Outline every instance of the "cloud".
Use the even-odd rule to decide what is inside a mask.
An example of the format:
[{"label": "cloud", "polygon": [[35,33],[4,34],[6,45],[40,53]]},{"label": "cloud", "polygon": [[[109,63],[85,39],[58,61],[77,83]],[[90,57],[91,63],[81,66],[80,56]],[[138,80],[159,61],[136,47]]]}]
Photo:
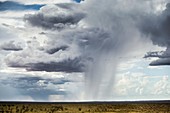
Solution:
[{"label": "cloud", "polygon": [[153,52],[147,52],[147,54],[143,57],[146,58],[153,57],[157,57],[161,58],[165,56],[161,55],[165,52],[163,51],[157,51]]},{"label": "cloud", "polygon": [[155,14],[149,15],[149,14],[143,18],[141,25],[141,31],[151,39],[154,45],[162,46],[168,48],[164,51],[156,52],[150,52],[148,53],[143,57],[146,58],[154,57],[161,58],[155,61],[152,61],[149,66],[170,65],[170,48],[169,50],[170,42],[170,38],[169,40],[170,35],[169,31],[170,27],[169,28],[170,22],[170,12],[169,14],[170,8],[170,3],[168,3],[167,2],[166,7],[160,14]]},{"label": "cloud", "polygon": [[[62,71],[67,72],[81,72],[85,69],[84,68],[83,60],[81,60],[80,56],[77,55],[76,50],[74,55],[73,53],[72,55],[73,51],[70,46],[69,44],[68,46],[70,50],[63,50],[61,49],[52,53],[51,54],[51,50],[56,50],[56,46],[54,45],[50,45],[51,43],[47,46],[47,50],[46,48],[42,50],[41,49],[38,45],[36,41],[29,41],[27,47],[22,50],[15,53],[8,54],[8,55],[5,59],[6,64],[11,67],[16,67],[25,68],[30,71],[41,71],[54,72],[58,72]],[[48,49],[49,45],[52,48]],[[58,48],[65,47],[63,46],[62,46]],[[49,59],[46,59],[47,58]]]},{"label": "cloud", "polygon": [[[89,69],[85,76],[87,77],[86,80],[87,83],[86,88],[87,90],[85,95],[88,96],[84,98],[91,99],[103,99],[111,97],[112,93],[110,90],[113,87],[114,83],[115,76],[117,72],[118,66],[121,62],[120,57],[125,57],[129,55],[136,53],[136,51],[141,50],[141,46],[137,46],[136,44],[144,44],[145,41],[146,43],[147,38],[143,38],[143,36],[140,30],[137,25],[139,20],[135,17],[140,17],[140,15],[144,15],[154,10],[149,6],[147,2],[145,1],[129,0],[124,1],[122,0],[117,0],[113,2],[112,0],[108,0],[107,1],[97,0],[90,1],[86,0],[88,1],[83,2],[83,4],[86,10],[87,14],[86,18],[83,21],[87,27],[94,27],[100,29],[101,29],[106,33],[99,37],[97,38],[100,39],[96,41],[94,37],[94,41],[90,40],[93,44],[92,48],[90,48],[92,53],[90,54],[93,58],[92,62],[88,65],[88,69]],[[103,83],[105,83],[104,87],[100,88]],[[97,42],[100,46],[101,47],[97,46]]]},{"label": "cloud", "polygon": [[162,79],[155,83],[154,88],[155,89],[154,94],[159,95],[163,94],[168,95],[170,93],[170,89],[168,79],[169,79],[168,76],[163,76]]},{"label": "cloud", "polygon": [[160,58],[156,60],[151,62],[150,65],[151,66],[159,66],[166,65],[170,65],[170,49],[168,46],[167,49],[164,51],[150,52],[149,52],[143,57],[146,58],[150,58],[155,57]]},{"label": "cloud", "polygon": [[160,59],[153,61],[148,65],[152,66],[157,66],[166,65],[170,65],[170,58],[160,58]]},{"label": "cloud", "polygon": [[28,64],[27,68],[25,68],[29,71],[40,71],[55,72],[84,72],[84,66],[85,65],[81,64],[81,62],[80,58],[76,58],[72,60],[70,59],[60,62],[42,63],[40,63],[42,62],[33,64]]},{"label": "cloud", "polygon": [[53,48],[47,50],[47,53],[52,54],[53,54],[61,50],[64,51],[69,47],[67,46],[63,46],[59,47]]},{"label": "cloud", "polygon": [[[32,97],[31,97],[28,95],[22,95],[20,91],[16,88],[12,87],[10,84],[6,83],[2,84],[4,83],[2,81],[5,79],[1,80],[0,81],[1,81],[0,86],[1,91],[0,94],[0,101],[19,101],[17,100],[22,101],[20,100],[25,101],[33,101]],[[1,72],[1,76],[4,76],[2,74]]]},{"label": "cloud", "polygon": [[27,5],[21,4],[17,2],[9,1],[3,1],[5,2],[0,2],[0,11],[13,10],[38,10],[44,5],[34,5],[36,4],[32,5]]},{"label": "cloud", "polygon": [[[61,95],[66,96],[67,92],[59,89],[62,89],[61,85],[63,85],[68,82],[72,82],[64,78],[53,79],[49,78],[50,79],[46,79],[39,77],[35,77],[37,76],[31,77],[22,76],[20,77],[11,77],[2,81],[1,82],[2,86],[5,85],[5,86],[9,86],[14,89],[16,89],[15,93],[16,92],[18,92],[16,95],[18,94],[18,96],[29,96],[33,98],[35,100],[48,100],[48,96],[51,95]],[[0,98],[4,97],[1,95],[4,93],[1,93],[0,96]],[[4,91],[3,88],[2,90]],[[17,98],[16,99],[17,101]]]},{"label": "cloud", "polygon": [[9,41],[11,42],[1,44],[0,47],[2,50],[11,51],[18,51],[22,50],[22,48],[20,44],[19,43],[17,44],[14,43],[14,41]]},{"label": "cloud", "polygon": [[[65,4],[47,5],[41,8],[37,13],[25,15],[25,22],[31,25],[26,27],[36,27],[41,29],[45,31],[46,41],[40,44],[37,38],[41,39],[41,37],[36,37],[36,41],[31,41],[27,43],[27,47],[21,51],[12,53],[7,56],[5,60],[8,66],[15,67],[21,67],[31,71],[53,71],[76,72],[80,72],[85,71],[86,80],[87,84],[86,98],[91,99],[97,99],[105,97],[110,97],[111,93],[109,88],[112,87],[117,68],[120,62],[119,57],[124,56],[131,54],[135,51],[138,51],[138,47],[136,47],[136,43],[139,45],[146,41],[142,39],[140,30],[136,27],[136,18],[132,17],[135,15],[146,13],[143,9],[147,7],[145,2],[134,2],[134,4],[131,4],[130,0],[126,1],[122,7],[122,1],[118,1],[114,2],[110,0],[106,2],[101,0],[99,2],[95,0],[93,1],[86,1],[81,4],[71,3],[73,4]],[[99,88],[101,84],[107,80],[107,85],[103,88]],[[99,92],[108,92],[106,93],[99,94]],[[129,8],[130,4],[132,7]]]},{"label": "cloud", "polygon": [[[148,96],[159,97],[161,95],[162,97],[167,95],[168,96],[170,88],[169,85],[169,81],[168,76],[148,76],[142,73],[126,73],[128,74],[123,74],[123,75],[120,79],[120,76],[119,76],[115,86],[114,89],[117,96],[135,96],[139,98],[143,97],[147,98]],[[153,86],[154,87],[149,87],[149,86]]]},{"label": "cloud", "polygon": [[[100,47],[101,40],[105,40],[105,38],[101,39],[103,38],[98,39],[98,37],[105,36],[108,34],[101,30],[97,29],[84,29],[76,28],[72,30],[67,30],[54,33],[49,35],[49,38],[56,39],[54,40],[49,39],[46,43],[45,43],[43,47],[41,47],[37,39],[35,38],[27,42],[27,44],[25,48],[21,51],[12,53],[7,55],[5,59],[6,64],[11,67],[15,67],[26,68],[27,70],[34,71],[41,71],[58,72],[62,71],[67,72],[84,72],[86,69],[86,65],[89,61],[93,59],[91,55],[93,51],[94,47],[96,48]],[[94,39],[91,37],[95,37]]]},{"label": "cloud", "polygon": [[62,3],[64,4],[59,4],[47,6],[44,6],[38,13],[33,15],[29,14],[25,15],[25,21],[31,24],[32,26],[41,27],[45,29],[63,29],[69,27],[71,27],[71,25],[77,24],[85,15],[79,11],[77,11],[78,5],[76,4],[70,4]]},{"label": "cloud", "polygon": [[[1,69],[0,76],[1,74],[0,82],[0,86],[8,86],[16,90],[17,94],[12,96],[10,96],[16,100],[17,101],[21,101],[27,99],[25,98],[30,99],[27,97],[31,97],[33,101],[50,101],[48,97],[51,95],[62,95],[60,96],[65,98],[60,98],[60,100],[68,100],[73,99],[73,98],[77,100],[79,98],[75,98],[75,96],[74,94],[82,91],[83,79],[83,74],[81,73],[74,73],[54,72],[50,72],[40,71],[42,72],[36,71],[28,71],[15,68],[5,68],[5,70]],[[0,97],[1,99],[1,94],[7,93],[6,92],[4,89],[0,90],[2,91],[4,90],[4,93],[0,93]],[[14,90],[9,90],[9,92],[12,91],[13,91]],[[5,97],[4,100],[7,100]],[[2,99],[4,97],[3,95]],[[10,93],[13,94],[12,92]]]},{"label": "cloud", "polygon": [[[166,6],[166,8],[162,13],[158,15],[154,15],[154,14],[149,16],[148,14],[148,17],[144,18],[141,27],[142,25],[142,30],[145,34],[149,35],[154,44],[161,46],[166,46],[167,48],[170,44],[169,36],[170,34],[168,30],[169,30],[169,25],[170,21],[169,14],[170,16],[169,12],[170,8],[170,4],[169,2]],[[148,24],[143,24],[146,23]]]},{"label": "cloud", "polygon": [[[39,70],[43,71],[44,70],[48,71],[50,69],[45,69],[46,65],[52,65],[58,67],[59,69],[52,69],[52,71],[56,70],[60,71],[67,67],[68,71],[71,71],[68,69],[73,69],[82,70],[82,65],[90,65],[87,63],[92,62],[99,62],[93,60],[98,58],[102,53],[104,55],[111,51],[111,56],[116,54],[114,53],[123,53],[128,50],[127,46],[131,45],[129,48],[133,45],[130,43],[123,47],[122,51],[114,49],[120,46],[125,45],[124,41],[124,36],[127,37],[129,33],[133,34],[132,38],[139,37],[139,33],[133,27],[127,31],[125,29],[121,30],[121,27],[122,26],[130,27],[132,25],[126,23],[122,17],[112,17],[120,19],[115,20],[121,20],[122,24],[119,25],[120,29],[115,27],[111,28],[110,22],[111,20],[100,22],[104,24],[101,26],[95,25],[95,22],[91,24],[92,19],[88,20],[84,20],[85,16],[84,11],[82,12],[81,5],[73,4],[58,4],[54,5],[49,5],[42,7],[40,11],[35,14],[25,15],[25,20],[33,26],[43,28],[51,31],[46,34],[47,38],[47,42],[42,44],[46,46],[41,47],[37,44],[30,45],[33,43],[31,41],[29,46],[22,51],[16,53],[12,53],[8,55],[5,61],[9,66],[14,67],[21,67],[30,68],[30,70]],[[61,32],[55,30],[60,28],[55,26],[59,24],[63,24],[71,27],[67,28],[63,27]],[[119,40],[114,37],[119,37],[119,34],[116,33],[124,32],[125,35],[120,35],[121,39]],[[79,62],[74,66],[77,68],[73,68],[73,67],[74,61]],[[91,18],[91,12],[89,11],[88,17],[86,18]],[[95,18],[99,18],[103,15],[97,15]],[[81,24],[87,24],[85,29]],[[81,60],[74,60],[77,58],[81,58]],[[115,22],[113,26],[117,26],[115,24],[119,22]],[[75,25],[74,28],[70,26]],[[65,63],[70,66],[64,65]],[[91,9],[88,6],[87,9]],[[105,12],[101,13],[105,15]],[[104,26],[109,26],[108,28]],[[128,20],[131,22],[131,19]],[[61,68],[57,66],[63,67]],[[111,32],[114,31],[114,33]],[[129,18],[131,17],[126,17]],[[115,59],[110,59],[113,60]]]}]

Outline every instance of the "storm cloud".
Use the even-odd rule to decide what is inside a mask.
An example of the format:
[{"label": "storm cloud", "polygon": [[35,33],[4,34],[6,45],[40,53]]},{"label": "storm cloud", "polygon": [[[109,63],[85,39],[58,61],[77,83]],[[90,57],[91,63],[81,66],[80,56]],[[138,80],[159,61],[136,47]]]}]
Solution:
[{"label": "storm cloud", "polygon": [[144,34],[146,34],[150,37],[153,42],[153,44],[157,45],[162,46],[168,47],[170,44],[170,38],[169,40],[170,32],[170,26],[169,28],[170,24],[170,4],[169,2],[166,6],[166,8],[161,14],[157,15],[155,14],[154,16],[153,14],[151,15],[145,16],[148,18],[144,18],[141,24],[142,27],[141,27]]},{"label": "storm cloud", "polygon": [[167,49],[165,51],[157,52],[151,52],[146,54],[144,58],[153,57],[161,58],[157,60],[150,63],[151,66],[168,65],[170,65],[170,50],[169,52],[170,46],[170,14],[170,3],[167,3],[166,6],[165,10],[163,10],[160,14],[154,15],[154,14],[146,16],[143,20],[141,24],[141,31],[150,38],[154,45],[157,45],[162,47],[166,47]]},{"label": "storm cloud", "polygon": [[72,60],[70,59],[60,62],[43,63],[39,62],[41,63],[29,64],[28,63],[27,70],[30,71],[40,71],[55,72],[70,72],[68,73],[73,72],[84,72],[85,67],[83,63],[82,65],[81,62],[80,58],[76,58]]},{"label": "storm cloud", "polygon": [[72,4],[62,3],[64,4],[59,4],[48,6],[44,6],[46,7],[41,8],[40,12],[37,12],[39,13],[33,15],[29,14],[25,15],[25,21],[31,24],[32,26],[41,27],[45,29],[63,29],[69,27],[71,27],[72,23],[74,25],[78,23],[83,17],[84,19],[85,14],[79,11],[77,11],[77,8],[80,7],[76,4]]}]

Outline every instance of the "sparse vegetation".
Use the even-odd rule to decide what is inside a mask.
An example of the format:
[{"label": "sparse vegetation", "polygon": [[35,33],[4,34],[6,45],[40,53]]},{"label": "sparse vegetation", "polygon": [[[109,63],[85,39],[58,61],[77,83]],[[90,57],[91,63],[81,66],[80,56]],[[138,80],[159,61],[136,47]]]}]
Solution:
[{"label": "sparse vegetation", "polygon": [[88,112],[95,113],[128,113],[134,112],[133,113],[139,112],[146,113],[158,113],[160,112],[165,113],[170,113],[170,103],[87,103],[71,103],[73,104],[67,103],[61,103],[63,104],[58,103],[54,104],[55,103],[0,103],[0,113],[90,113]]}]

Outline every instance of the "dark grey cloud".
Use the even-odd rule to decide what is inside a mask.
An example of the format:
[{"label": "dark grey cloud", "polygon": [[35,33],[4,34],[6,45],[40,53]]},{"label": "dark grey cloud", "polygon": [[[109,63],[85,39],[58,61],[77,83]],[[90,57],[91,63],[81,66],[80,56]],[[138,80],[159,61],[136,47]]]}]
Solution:
[{"label": "dark grey cloud", "polygon": [[160,58],[160,59],[153,61],[148,65],[152,66],[163,66],[170,65],[170,58]]},{"label": "dark grey cloud", "polygon": [[[77,7],[76,4],[58,4],[50,7],[49,6],[45,6],[36,14],[29,14],[25,15],[25,16],[24,20],[33,26],[40,27],[46,29],[58,29],[60,30],[69,27],[70,25],[74,25],[78,23],[83,17],[84,19],[85,14],[74,10],[76,9],[72,7]],[[56,12],[53,12],[54,10]],[[51,11],[52,9],[53,11]],[[68,12],[70,13],[67,13]]]},{"label": "dark grey cloud", "polygon": [[47,53],[52,54],[53,54],[59,51],[60,50],[64,51],[69,47],[67,46],[62,46],[60,47],[52,48],[47,50]]},{"label": "dark grey cloud", "polygon": [[153,52],[149,52],[143,57],[146,58],[150,58],[155,57],[160,59],[151,62],[150,65],[151,66],[159,66],[166,65],[170,65],[170,48],[169,47],[164,51],[159,51]]},{"label": "dark grey cloud", "polygon": [[[109,43],[109,35],[104,31],[99,29],[93,28],[90,29],[76,29],[69,31],[60,31],[60,35],[57,33],[50,36],[48,36],[52,38],[47,41],[45,45],[46,46],[40,47],[39,44],[36,44],[36,39],[33,40],[35,41],[30,41],[29,43],[29,47],[25,48],[21,51],[14,53],[9,54],[6,58],[5,60],[6,64],[10,67],[21,68],[25,68],[29,71],[37,71],[58,72],[84,72],[86,69],[87,64],[92,61],[93,61],[94,57],[93,54],[95,54],[94,51],[99,52],[102,47],[106,50],[110,51],[111,46],[114,46]],[[107,40],[108,38],[108,45],[109,46],[105,47],[102,45],[102,42]]]},{"label": "dark grey cloud", "polygon": [[166,9],[161,12],[163,13],[153,15],[155,14],[146,15],[143,17],[141,18],[143,19],[140,24],[141,30],[148,38],[149,36],[154,45],[162,46],[163,47],[167,47],[167,49],[166,51],[156,52],[149,52],[143,57],[145,58],[154,57],[161,58],[157,60],[150,63],[151,66],[168,65],[170,65],[170,60],[169,62],[170,54],[169,48],[170,46],[170,14],[170,3],[167,3],[166,8]]},{"label": "dark grey cloud", "polygon": [[70,72],[68,73],[73,72],[83,72],[85,68],[84,64],[82,62],[81,64],[81,59],[79,58],[74,58],[76,59],[71,60],[73,59],[68,59],[61,62],[54,62],[44,63],[40,63],[28,64],[28,65],[26,69],[29,71],[40,71],[55,72]]},{"label": "dark grey cloud", "polygon": [[[52,78],[47,79],[40,77],[30,77],[24,76],[22,77],[11,77],[7,79],[1,80],[2,87],[3,86],[11,86],[11,89],[16,89],[20,95],[27,95],[31,97],[36,100],[48,100],[48,96],[51,95],[67,95],[67,92],[65,91],[60,91],[59,87],[58,90],[56,87],[54,88],[49,87],[49,84],[53,85],[53,87],[59,85],[63,85],[68,82],[72,82],[71,81],[65,78],[61,78],[51,79]],[[0,98],[5,96],[1,96],[4,93],[0,93],[0,97]]]},{"label": "dark grey cloud", "polygon": [[[164,51],[157,51],[153,52],[147,52],[144,57],[145,58],[155,57],[162,58],[166,58],[168,56],[163,56]],[[170,57],[170,56],[169,55],[169,57]]]},{"label": "dark grey cloud", "polygon": [[[59,60],[56,59],[57,56],[58,58],[58,54],[61,55],[66,53],[64,52],[70,52],[65,50],[68,47],[64,46],[63,47],[50,49],[48,51],[44,50],[38,49],[35,51],[30,51],[26,49],[23,50],[18,53],[14,54],[9,54],[11,55],[7,56],[5,60],[7,65],[10,67],[19,68],[24,68],[29,71],[38,71],[55,72],[70,72],[68,73],[75,72],[83,72],[85,69],[85,62],[82,58],[78,57],[72,58],[70,56],[65,58],[63,57],[59,58]],[[31,56],[34,54],[36,56]]]},{"label": "dark grey cloud", "polygon": [[7,42],[0,45],[0,47],[2,50],[11,51],[19,51],[23,49],[21,46],[21,44],[17,43],[16,45],[15,41],[9,41],[11,42]]},{"label": "dark grey cloud", "polygon": [[163,13],[157,14],[152,14],[148,13],[148,15],[141,15],[144,16],[139,19],[142,19],[140,23],[140,27],[142,32],[150,37],[153,43],[153,44],[161,46],[168,47],[170,44],[170,37],[169,39],[170,33],[170,12],[169,14],[170,10],[170,3],[167,3],[166,8],[166,9],[161,12]]},{"label": "dark grey cloud", "polygon": [[[5,79],[1,80],[1,83],[5,85],[9,84],[13,86],[15,88],[26,89],[30,89],[34,88],[32,89],[41,88],[39,87],[43,88],[47,87],[49,83],[51,83],[55,85],[57,85],[64,84],[68,82],[72,82],[71,80],[64,78],[59,78],[53,79],[49,78],[47,79],[40,77],[31,77],[24,76],[20,77],[17,77]],[[40,86],[40,84],[38,83],[42,82],[44,84]],[[15,81],[16,82],[11,82],[11,81]]]}]

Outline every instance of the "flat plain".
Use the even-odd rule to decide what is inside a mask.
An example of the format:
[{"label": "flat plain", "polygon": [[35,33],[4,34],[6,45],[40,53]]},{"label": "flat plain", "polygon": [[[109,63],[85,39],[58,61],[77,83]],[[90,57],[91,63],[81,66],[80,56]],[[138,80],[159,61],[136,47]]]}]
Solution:
[{"label": "flat plain", "polygon": [[0,113],[170,113],[170,102],[168,101],[138,101],[134,102],[0,102]]}]

